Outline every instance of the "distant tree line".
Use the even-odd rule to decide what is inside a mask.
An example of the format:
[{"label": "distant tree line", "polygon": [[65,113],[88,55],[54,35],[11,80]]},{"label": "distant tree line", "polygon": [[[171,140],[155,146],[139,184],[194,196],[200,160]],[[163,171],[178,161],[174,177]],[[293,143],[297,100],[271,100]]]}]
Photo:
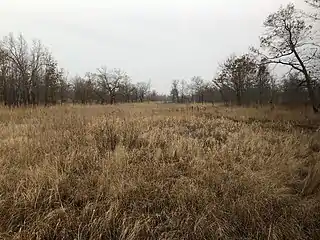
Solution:
[{"label": "distant tree line", "polygon": [[0,100],[4,105],[13,107],[44,104],[45,105],[53,105],[59,103],[71,102],[85,104],[99,103],[104,104],[108,103],[113,104],[117,102],[130,102],[157,101],[165,100],[165,96],[158,94],[155,90],[151,91],[150,82],[140,82],[133,84],[127,73],[120,69],[108,69],[105,67],[99,67],[95,73],[87,73],[83,76],[79,76],[69,77],[67,72],[63,68],[59,68],[57,61],[45,46],[38,40],[33,40],[30,46],[21,33],[17,38],[11,33],[0,41]]},{"label": "distant tree line", "polygon": [[[278,79],[271,73],[270,66],[257,62],[248,53],[240,56],[232,55],[222,63],[216,77],[210,81],[206,81],[202,78],[198,76],[192,77],[189,81],[183,80],[172,80],[170,96],[171,101],[177,103],[189,103],[193,102],[200,103],[223,103],[226,105],[248,105],[257,104],[255,105],[277,104],[298,105],[310,103],[309,97],[307,89],[303,84],[305,81],[303,77],[299,72],[293,71],[288,72],[282,79]],[[318,81],[314,86],[315,96],[320,97],[320,86]]]},{"label": "distant tree line", "polygon": [[5,105],[12,106],[19,106],[23,105],[45,103],[43,104],[55,103],[59,95],[62,100],[64,96],[65,82],[63,78],[64,73],[63,69],[59,69],[55,60],[50,52],[42,45],[40,41],[34,40],[30,47],[21,34],[16,38],[11,34],[8,36],[4,37],[0,44],[0,99]]},{"label": "distant tree line", "polygon": [[[236,104],[240,105],[253,104],[310,104],[315,112],[319,112],[320,90],[320,37],[316,27],[319,23],[320,5],[319,0],[305,0],[315,9],[314,13],[307,14],[298,9],[292,4],[280,7],[278,11],[269,15],[264,22],[265,32],[260,38],[260,48],[250,47],[248,53],[240,55],[232,54],[219,64],[219,68],[215,77],[210,80],[205,80],[200,76],[195,76],[190,79],[176,79],[172,81],[171,90],[168,96],[162,95],[151,89],[151,81],[141,81],[134,84],[129,75],[121,69],[110,69],[104,66],[100,67],[94,72],[89,72],[81,76],[69,76],[67,71],[60,67],[50,51],[38,40],[33,40],[30,45],[21,34],[16,38],[12,33],[0,40],[0,101],[6,106],[49,105],[68,102],[83,104],[114,104],[120,102],[167,101],[181,103],[196,102],[200,103],[211,102],[222,102],[226,104]],[[272,72],[275,65],[281,65],[287,68],[287,72],[281,79],[277,79]]]},{"label": "distant tree line", "polygon": [[[193,101],[198,102],[223,102],[226,104],[236,104],[240,105],[256,103],[257,104],[310,104],[315,112],[319,112],[320,88],[320,38],[317,27],[320,11],[320,0],[307,0],[306,2],[315,8],[316,12],[311,14],[307,14],[297,8],[291,3],[284,7],[282,5],[277,12],[270,14],[264,22],[265,32],[260,38],[260,48],[256,48],[250,47],[250,51],[246,54],[238,56],[234,54],[230,55],[224,62],[220,64],[218,72],[214,79],[210,81],[205,81],[200,77],[193,77],[190,81],[180,80],[173,80],[171,88],[171,97],[172,101],[177,102]],[[271,71],[275,65],[281,65],[286,67],[287,73],[280,79],[276,79]]]}]

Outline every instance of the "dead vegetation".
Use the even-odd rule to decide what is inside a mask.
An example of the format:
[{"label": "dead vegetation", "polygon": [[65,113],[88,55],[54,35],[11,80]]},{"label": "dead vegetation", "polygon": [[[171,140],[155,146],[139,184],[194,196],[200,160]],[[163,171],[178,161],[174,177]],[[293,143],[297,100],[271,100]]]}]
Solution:
[{"label": "dead vegetation", "polygon": [[208,105],[198,106],[142,104],[114,106],[70,106],[32,109],[0,110],[0,132],[2,137],[0,147],[0,239],[320,239],[320,132],[296,128],[294,124],[317,125],[319,119],[310,114],[308,120],[304,114],[283,109],[227,108]]}]

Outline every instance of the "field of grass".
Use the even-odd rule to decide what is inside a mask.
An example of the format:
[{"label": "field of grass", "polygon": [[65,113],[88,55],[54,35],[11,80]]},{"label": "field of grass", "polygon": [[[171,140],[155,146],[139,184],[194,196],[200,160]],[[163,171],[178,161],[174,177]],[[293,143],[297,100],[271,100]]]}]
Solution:
[{"label": "field of grass", "polygon": [[61,106],[46,108],[14,109],[0,109],[0,239],[196,239],[320,239],[320,117],[284,109],[230,108],[208,105],[128,104],[113,106]]}]

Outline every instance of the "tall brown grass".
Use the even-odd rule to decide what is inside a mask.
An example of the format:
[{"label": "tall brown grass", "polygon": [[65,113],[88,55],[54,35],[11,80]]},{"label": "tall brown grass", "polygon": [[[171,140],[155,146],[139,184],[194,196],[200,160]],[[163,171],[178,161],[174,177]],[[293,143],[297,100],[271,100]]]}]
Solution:
[{"label": "tall brown grass", "polygon": [[229,108],[210,106],[198,106],[139,104],[112,106],[70,106],[29,109],[0,109],[0,239],[201,239],[320,239],[320,137],[318,117],[284,109]]}]

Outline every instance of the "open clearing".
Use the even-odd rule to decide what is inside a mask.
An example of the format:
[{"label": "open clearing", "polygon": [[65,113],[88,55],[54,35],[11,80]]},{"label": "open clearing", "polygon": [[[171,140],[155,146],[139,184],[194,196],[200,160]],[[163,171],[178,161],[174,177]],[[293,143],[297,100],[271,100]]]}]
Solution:
[{"label": "open clearing", "polygon": [[320,134],[318,130],[320,118],[311,115],[307,118],[298,112],[280,109],[228,108],[220,106],[202,105],[191,105],[149,104],[126,104],[114,106],[61,106],[46,108],[0,109],[0,239],[320,239]]}]

